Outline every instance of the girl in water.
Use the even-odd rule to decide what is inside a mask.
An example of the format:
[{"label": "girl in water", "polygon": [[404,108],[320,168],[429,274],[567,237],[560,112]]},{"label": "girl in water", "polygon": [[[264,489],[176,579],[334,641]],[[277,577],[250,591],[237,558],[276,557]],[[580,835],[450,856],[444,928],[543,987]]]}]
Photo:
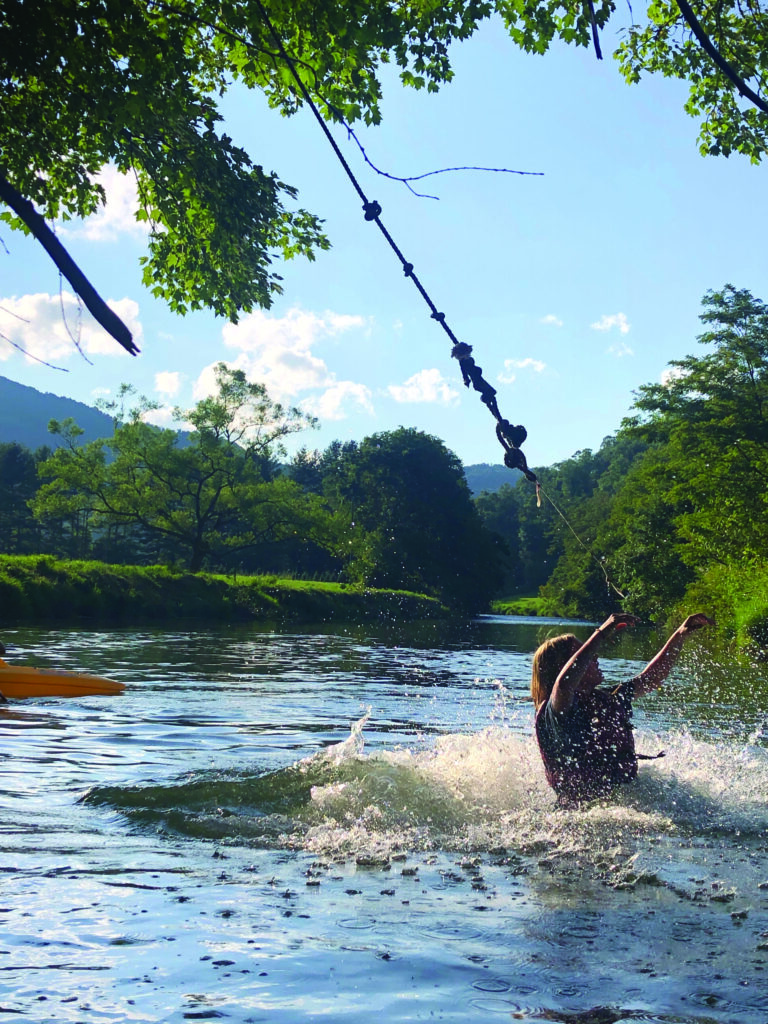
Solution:
[{"label": "girl in water", "polygon": [[538,648],[533,659],[531,695],[536,707],[535,730],[548,781],[557,794],[559,807],[574,807],[584,802],[609,795],[618,785],[632,781],[637,775],[637,764],[631,720],[632,700],[661,686],[674,666],[686,640],[693,632],[713,623],[704,613],[691,614],[677,629],[640,674],[610,690],[598,688],[604,679],[596,658],[602,643],[620,629],[638,624],[639,619],[631,614],[613,613],[583,644],[571,633],[549,639]]}]

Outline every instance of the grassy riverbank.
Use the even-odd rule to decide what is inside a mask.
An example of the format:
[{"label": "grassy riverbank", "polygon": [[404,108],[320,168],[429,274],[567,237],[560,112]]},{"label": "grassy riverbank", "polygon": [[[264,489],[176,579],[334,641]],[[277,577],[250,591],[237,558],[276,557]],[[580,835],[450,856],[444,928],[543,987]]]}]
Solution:
[{"label": "grassy riverbank", "polygon": [[537,596],[527,596],[515,598],[503,599],[491,602],[491,613],[499,615],[532,616],[541,616],[546,614],[544,607],[544,599]]},{"label": "grassy riverbank", "polygon": [[169,622],[174,620],[237,621],[284,621],[317,622],[331,619],[354,622],[385,619],[424,619],[445,617],[449,612],[437,600],[405,591],[365,589],[341,583],[282,579],[273,576],[229,577],[223,575],[179,573],[161,566],[141,567],[113,565],[90,561],[67,561],[48,556],[0,556],[0,618],[4,623],[15,622],[53,623],[90,621],[97,623]]}]

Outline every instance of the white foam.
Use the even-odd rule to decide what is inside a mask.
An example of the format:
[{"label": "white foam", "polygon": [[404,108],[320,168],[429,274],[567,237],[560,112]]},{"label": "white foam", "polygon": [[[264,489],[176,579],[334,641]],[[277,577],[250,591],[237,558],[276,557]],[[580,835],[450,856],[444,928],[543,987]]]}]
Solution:
[{"label": "white foam", "polygon": [[380,854],[405,847],[488,850],[497,847],[602,855],[628,847],[642,837],[688,833],[706,835],[722,831],[754,835],[768,829],[768,754],[760,747],[699,740],[687,732],[640,736],[639,749],[666,749],[665,758],[641,764],[639,781],[619,789],[611,800],[576,811],[558,810],[546,781],[534,738],[497,726],[471,734],[450,734],[438,738],[430,746],[365,753],[363,727],[367,717],[354,724],[349,739],[323,753],[335,769],[333,778],[312,787],[305,839],[308,848]]}]

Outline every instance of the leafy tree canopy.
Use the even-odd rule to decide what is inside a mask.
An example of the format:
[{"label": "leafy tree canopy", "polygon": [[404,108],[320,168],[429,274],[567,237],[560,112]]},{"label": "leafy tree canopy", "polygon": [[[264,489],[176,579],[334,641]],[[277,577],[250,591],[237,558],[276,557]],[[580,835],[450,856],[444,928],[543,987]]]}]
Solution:
[{"label": "leafy tree canopy", "polygon": [[[433,90],[452,78],[450,43],[469,37],[492,14],[500,15],[518,47],[542,54],[556,38],[585,47],[610,23],[619,29],[622,15],[611,0],[397,0],[298,0],[289,4],[263,0],[7,0],[0,7],[0,199],[9,209],[0,216],[14,227],[34,231],[61,267],[65,255],[44,220],[87,216],[105,199],[95,176],[109,161],[136,178],[140,202],[137,218],[149,223],[148,254],[143,258],[145,284],[179,313],[205,306],[233,320],[255,306],[268,307],[281,286],[274,257],[308,256],[328,244],[317,217],[294,206],[297,191],[262,165],[268,154],[248,154],[223,131],[217,102],[236,80],[263,92],[272,106],[289,115],[303,102],[285,57],[286,52],[326,118],[375,123],[380,119],[381,65],[394,62],[405,85]],[[701,119],[701,148],[707,153],[743,152],[756,162],[765,154],[767,133],[768,15],[757,0],[709,5],[702,0],[651,0],[641,21],[628,25],[616,56],[628,81],[654,71],[690,82],[689,113]],[[86,300],[87,282],[72,269],[70,280]]]},{"label": "leafy tree canopy", "polygon": [[385,587],[401,587],[441,597],[448,605],[473,610],[485,608],[504,578],[496,542],[484,527],[471,499],[460,461],[439,439],[414,429],[404,428],[371,435],[358,444],[334,445],[324,458],[324,490],[333,507],[348,520],[342,539],[342,555],[348,563],[348,575],[362,583]]},{"label": "leafy tree canopy", "polygon": [[698,338],[710,351],[672,362],[667,383],[642,387],[635,405],[642,414],[631,426],[663,449],[669,472],[670,501],[678,507],[675,523],[679,537],[686,542],[685,562],[696,567],[731,558],[768,556],[768,486],[768,306],[746,290],[727,285],[723,290],[709,292],[703,299],[704,311],[700,318],[708,329]]},{"label": "leafy tree canopy", "polygon": [[269,540],[312,535],[320,520],[318,503],[287,478],[269,479],[272,456],[282,451],[281,438],[312,424],[297,409],[286,410],[270,400],[264,385],[248,382],[243,373],[220,364],[217,368],[218,391],[185,414],[177,410],[177,418],[191,424],[194,431],[184,440],[176,430],[154,428],[142,418],[153,405],[143,400],[126,415],[117,417],[112,438],[79,445],[80,430],[72,420],[49,427],[66,441],[39,468],[45,482],[32,501],[33,509],[40,518],[79,512],[92,518],[96,525],[127,524],[169,540],[185,552],[191,572],[201,570],[206,557],[247,549]]},{"label": "leafy tree canopy", "polygon": [[[642,386],[635,401],[635,415],[586,462],[581,454],[551,470],[555,479],[546,481],[549,491],[557,494],[580,538],[605,559],[612,575],[627,595],[626,609],[657,619],[665,617],[684,597],[689,587],[716,567],[763,565],[768,559],[768,306],[746,290],[728,285],[704,296],[701,320],[706,329],[698,338],[705,351],[671,362],[663,383]],[[566,535],[557,567],[541,593],[556,607],[574,614],[587,614],[605,603],[592,558]],[[596,486],[574,488],[587,469]]]}]

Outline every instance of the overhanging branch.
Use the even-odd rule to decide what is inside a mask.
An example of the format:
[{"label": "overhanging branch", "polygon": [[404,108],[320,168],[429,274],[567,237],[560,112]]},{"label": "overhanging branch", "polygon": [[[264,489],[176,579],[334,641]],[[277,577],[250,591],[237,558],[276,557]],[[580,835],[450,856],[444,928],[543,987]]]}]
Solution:
[{"label": "overhanging branch", "polygon": [[735,87],[739,93],[750,101],[763,112],[768,114],[768,103],[752,90],[731,65],[720,53],[704,30],[690,6],[686,0],[675,0],[681,13],[702,47],[716,65]]},{"label": "overhanging branch", "polygon": [[16,213],[43,247],[99,324],[127,351],[134,356],[140,351],[133,341],[131,332],[114,311],[110,308],[93,287],[30,201],[25,198],[0,172],[0,199]]}]

